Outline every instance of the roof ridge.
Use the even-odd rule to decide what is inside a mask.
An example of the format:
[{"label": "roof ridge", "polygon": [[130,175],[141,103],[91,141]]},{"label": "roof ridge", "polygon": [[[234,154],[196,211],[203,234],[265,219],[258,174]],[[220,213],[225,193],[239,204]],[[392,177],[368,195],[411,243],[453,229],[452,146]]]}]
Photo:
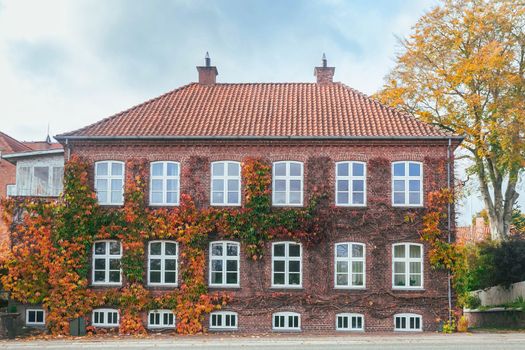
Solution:
[{"label": "roof ridge", "polygon": [[[429,127],[435,131],[439,132],[443,134],[450,134],[446,130],[430,123],[425,122],[408,113],[404,112],[400,110],[395,107],[387,105],[379,101],[374,97],[366,94],[341,82],[337,82],[344,87],[354,92],[363,97],[369,99],[373,103],[383,109],[389,110],[397,114],[402,117],[413,120],[419,124],[424,126]],[[449,136],[454,136],[453,134]]]},{"label": "roof ridge", "polygon": [[164,93],[160,95],[145,101],[115,114],[109,116],[98,121],[81,128],[68,132],[56,135],[55,139],[66,136],[69,136],[73,134],[81,132],[96,125],[100,125],[108,122],[124,114],[134,110],[143,106],[154,102],[166,96],[179,91],[187,88],[198,83],[192,82]]}]

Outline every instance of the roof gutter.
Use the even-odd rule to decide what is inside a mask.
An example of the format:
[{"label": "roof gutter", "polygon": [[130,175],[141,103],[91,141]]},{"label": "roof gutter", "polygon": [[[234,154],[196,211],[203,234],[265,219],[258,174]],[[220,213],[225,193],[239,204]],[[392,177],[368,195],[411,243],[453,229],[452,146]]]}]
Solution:
[{"label": "roof gutter", "polygon": [[441,140],[446,141],[451,139],[460,142],[465,138],[462,136],[91,136],[75,135],[69,136],[58,135],[54,137],[59,141],[76,140],[94,140],[101,141],[124,140]]},{"label": "roof gutter", "polygon": [[63,154],[65,150],[61,149],[52,149],[48,150],[43,150],[33,151],[5,154],[0,157],[9,161],[13,161],[19,158],[31,157],[36,156],[40,156],[58,154]]}]

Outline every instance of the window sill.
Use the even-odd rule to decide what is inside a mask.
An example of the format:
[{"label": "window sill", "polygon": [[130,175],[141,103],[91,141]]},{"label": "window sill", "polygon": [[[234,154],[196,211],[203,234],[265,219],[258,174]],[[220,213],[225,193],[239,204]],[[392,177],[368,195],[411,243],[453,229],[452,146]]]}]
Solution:
[{"label": "window sill", "polygon": [[272,207],[279,207],[283,208],[290,207],[303,207],[305,206],[301,203],[302,204],[273,204],[272,202]]},{"label": "window sill", "polygon": [[366,286],[360,287],[354,287],[338,286],[334,286],[334,289],[337,290],[350,290],[363,291],[367,289]]},{"label": "window sill", "polygon": [[213,285],[209,284],[208,287],[212,289],[240,289],[240,285]]},{"label": "window sill", "polygon": [[339,204],[335,203],[335,207],[338,208],[366,208],[367,206],[367,204],[358,205],[356,204]]},{"label": "window sill", "polygon": [[160,288],[164,289],[173,288],[177,288],[180,286],[177,284],[147,284],[146,286],[149,288]]},{"label": "window sill", "polygon": [[270,289],[281,290],[291,289],[292,290],[302,290],[303,288],[303,286],[288,286],[272,285],[270,288]]},{"label": "window sill", "polygon": [[393,287],[392,290],[393,291],[411,292],[420,292],[425,291],[425,288],[397,288]]},{"label": "window sill", "polygon": [[94,287],[118,287],[122,286],[122,283],[92,283],[91,286]]},{"label": "window sill", "polygon": [[161,207],[176,207],[180,205],[179,203],[173,203],[175,204],[167,203],[162,203],[156,204],[149,203],[149,206],[152,207],[158,208]]},{"label": "window sill", "polygon": [[392,207],[399,208],[424,208],[424,205],[420,204],[421,205],[414,205],[398,204],[392,204]]},{"label": "window sill", "polygon": [[215,207],[241,207],[241,203],[232,204],[228,203],[229,204],[214,203],[210,203],[210,206]]},{"label": "window sill", "polygon": [[238,331],[238,328],[214,328],[210,327],[209,330],[209,331],[216,332],[233,332]]},{"label": "window sill", "polygon": [[273,333],[274,332],[291,333],[295,333],[302,332],[302,329],[288,329],[272,328]]}]

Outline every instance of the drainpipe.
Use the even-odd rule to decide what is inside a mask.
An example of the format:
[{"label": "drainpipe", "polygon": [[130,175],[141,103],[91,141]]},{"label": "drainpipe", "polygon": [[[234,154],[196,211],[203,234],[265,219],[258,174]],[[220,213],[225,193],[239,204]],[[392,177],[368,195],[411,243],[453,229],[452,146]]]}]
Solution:
[{"label": "drainpipe", "polygon": [[[447,187],[450,191],[451,187],[451,140],[449,137],[448,141],[447,152]],[[449,316],[449,323],[452,318],[452,296],[451,277],[450,270],[447,274],[448,276],[448,294]],[[451,230],[452,226],[451,209],[451,203],[447,203],[447,216],[448,220],[447,224],[448,234],[448,243],[451,244]]]},{"label": "drainpipe", "polygon": [[70,149],[69,145],[68,138],[65,139],[66,153],[66,160],[69,161],[70,159]]}]

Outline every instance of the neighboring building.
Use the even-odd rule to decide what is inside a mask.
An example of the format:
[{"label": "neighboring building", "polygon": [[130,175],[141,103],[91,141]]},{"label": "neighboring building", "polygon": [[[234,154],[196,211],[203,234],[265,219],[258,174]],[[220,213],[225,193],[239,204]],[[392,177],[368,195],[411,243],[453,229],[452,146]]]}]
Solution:
[{"label": "neighboring building", "polygon": [[57,143],[53,143],[50,140],[42,142],[26,142],[22,143],[29,149],[9,153],[2,155],[3,161],[11,162],[16,168],[16,179],[15,183],[10,185],[8,195],[13,196],[55,197],[59,196],[63,188],[64,158],[64,151],[61,144]]},{"label": "neighboring building", "polygon": [[473,224],[471,226],[467,226],[457,227],[456,234],[456,241],[461,244],[478,243],[490,239],[491,236],[490,231],[490,227],[485,222],[485,218],[481,217],[477,217],[473,220]]},{"label": "neighboring building", "polygon": [[[66,154],[77,154],[92,162],[91,179],[101,205],[122,205],[127,160],[135,158],[147,159],[151,164],[149,203],[153,206],[178,206],[180,193],[205,193],[203,206],[243,206],[240,163],[248,157],[259,157],[271,162],[273,169],[272,204],[277,207],[302,207],[320,182],[326,183],[333,214],[327,226],[328,238],[317,246],[307,247],[295,242],[277,240],[267,243],[263,261],[253,261],[242,256],[243,248],[239,242],[223,241],[210,242],[208,274],[210,291],[231,291],[234,300],[221,311],[209,316],[209,330],[230,330],[242,332],[294,331],[316,332],[355,331],[416,331],[437,329],[436,318],[448,318],[447,272],[431,269],[427,253],[429,247],[421,241],[418,231],[422,228],[403,220],[407,212],[423,216],[427,192],[447,186],[447,166],[453,167],[453,150],[461,143],[461,138],[388,107],[341,83],[333,82],[334,66],[315,67],[316,83],[259,83],[225,84],[216,82],[217,70],[206,58],[206,66],[198,67],[199,82],[186,85],[91,125],[56,137],[66,148]],[[177,273],[162,267],[160,271],[147,270],[148,288],[177,288]],[[93,311],[93,325],[114,326],[119,322],[119,311],[110,307]],[[149,243],[146,258],[170,259],[166,251],[177,251],[176,241]],[[94,269],[90,283],[95,288],[121,284],[122,280],[112,281],[111,271]],[[151,326],[171,327],[173,314],[162,309],[144,316]],[[97,251],[106,252],[119,242],[102,241],[95,244],[93,260],[110,259],[105,255],[96,256]],[[188,167],[197,158],[208,163],[205,169]],[[276,293],[287,293],[288,297],[273,300]],[[329,159],[329,165],[316,164],[320,158]],[[363,220],[356,222],[351,219],[362,214]],[[163,253],[157,257],[152,248]]]}]

